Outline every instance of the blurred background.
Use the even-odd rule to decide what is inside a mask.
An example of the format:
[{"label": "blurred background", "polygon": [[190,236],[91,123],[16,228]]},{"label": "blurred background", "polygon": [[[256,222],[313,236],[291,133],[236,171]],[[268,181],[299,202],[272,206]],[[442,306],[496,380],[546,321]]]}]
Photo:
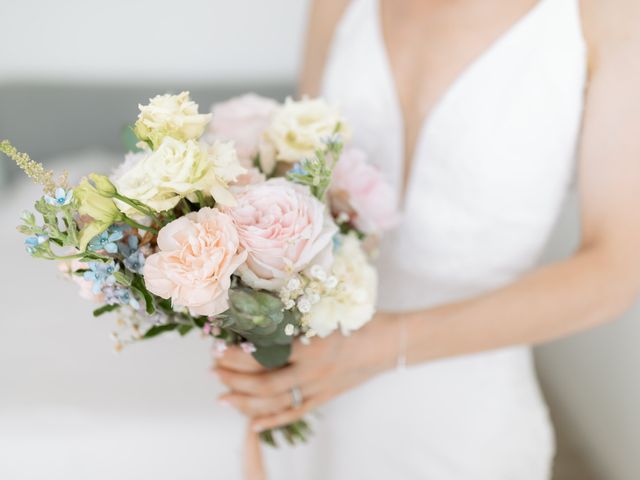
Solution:
[{"label": "blurred background", "polygon": [[[78,298],[74,287],[62,281],[54,265],[32,261],[23,251],[23,239],[14,229],[21,211],[32,204],[39,193],[6,158],[0,164],[0,258],[4,270],[0,330],[0,480],[46,479],[201,479],[222,472],[219,462],[238,459],[216,459],[213,430],[222,427],[234,413],[217,406],[215,384],[208,371],[210,359],[208,344],[196,335],[183,339],[166,338],[128,347],[115,356],[108,336],[114,327],[111,318],[91,318],[91,306]],[[75,178],[92,170],[108,172],[122,160],[124,131],[137,115],[137,106],[156,94],[189,90],[204,112],[214,102],[248,90],[281,99],[293,93],[301,55],[308,1],[294,0],[183,0],[179,3],[155,0],[67,0],[59,3],[40,0],[0,0],[0,135],[56,170],[68,169]],[[558,449],[555,480],[632,480],[640,478],[640,387],[636,367],[640,361],[640,310],[635,309],[611,325],[536,349],[538,372],[557,427]],[[544,262],[567,255],[576,246],[578,223],[575,198],[570,195]]]}]

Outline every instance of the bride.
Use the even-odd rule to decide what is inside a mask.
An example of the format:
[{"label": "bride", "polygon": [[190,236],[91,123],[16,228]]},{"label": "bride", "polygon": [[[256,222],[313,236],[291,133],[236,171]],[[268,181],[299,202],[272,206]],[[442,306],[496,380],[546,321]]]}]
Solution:
[{"label": "bride", "polygon": [[[529,346],[609,322],[630,306],[640,288],[640,134],[640,30],[640,7],[636,1],[560,0],[317,0],[313,3],[301,89],[302,94],[321,95],[340,106],[354,130],[353,144],[364,150],[394,183],[404,222],[381,245],[379,312],[367,327],[347,338],[337,335],[295,347],[290,366],[266,373],[250,357],[232,348],[217,363],[215,371],[229,391],[220,398],[251,418],[248,445],[249,477],[261,478],[255,433],[318,411],[322,417],[308,446],[267,452],[266,468],[273,479],[324,479],[548,480],[555,444],[547,410],[537,384]],[[582,243],[569,259],[544,267],[535,266],[575,175],[579,190],[582,215]]]}]

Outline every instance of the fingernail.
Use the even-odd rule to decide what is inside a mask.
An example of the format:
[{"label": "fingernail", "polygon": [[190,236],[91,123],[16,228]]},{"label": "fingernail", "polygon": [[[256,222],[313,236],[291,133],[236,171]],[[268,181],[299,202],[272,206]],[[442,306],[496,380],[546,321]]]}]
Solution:
[{"label": "fingernail", "polygon": [[254,425],[252,429],[253,429],[253,431],[257,433],[261,433],[264,429],[265,428],[261,425]]},{"label": "fingernail", "polygon": [[231,404],[228,400],[224,399],[218,399],[218,403],[222,406],[224,407],[228,407],[232,405]]}]

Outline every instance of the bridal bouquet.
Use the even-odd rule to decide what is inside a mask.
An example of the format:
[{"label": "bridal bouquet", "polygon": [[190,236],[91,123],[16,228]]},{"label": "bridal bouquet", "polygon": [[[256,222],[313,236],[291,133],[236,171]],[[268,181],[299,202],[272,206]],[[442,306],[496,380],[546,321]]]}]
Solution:
[{"label": "bridal bouquet", "polygon": [[[19,231],[26,235],[25,248],[32,257],[60,261],[60,267],[79,287],[82,296],[98,304],[93,315],[116,312],[121,329],[114,334],[117,346],[175,331],[182,335],[196,329],[213,338],[215,352],[222,353],[229,344],[238,344],[264,366],[273,369],[287,364],[294,338],[307,342],[314,336],[324,337],[339,329],[345,335],[363,326],[373,316],[376,291],[376,275],[363,245],[393,223],[391,189],[359,150],[343,148],[351,133],[340,112],[321,99],[286,100],[283,104],[251,94],[214,106],[211,114],[199,114],[197,105],[185,93],[157,96],[141,109],[133,130],[138,146],[110,176],[92,172],[77,185],[70,185],[66,175],[58,177],[3,140],[0,150],[15,161],[45,192],[34,205],[42,220],[25,211]],[[304,440],[309,430],[304,420],[280,429],[289,442]],[[262,432],[262,440],[274,444],[273,431]]]}]

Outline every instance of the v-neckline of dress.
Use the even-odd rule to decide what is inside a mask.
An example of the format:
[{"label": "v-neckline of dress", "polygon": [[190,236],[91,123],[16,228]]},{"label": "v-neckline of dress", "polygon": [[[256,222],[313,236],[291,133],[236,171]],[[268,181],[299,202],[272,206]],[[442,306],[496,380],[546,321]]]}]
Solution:
[{"label": "v-neckline of dress", "polygon": [[[424,147],[425,140],[429,131],[440,113],[462,87],[472,76],[491,56],[495,54],[528,23],[533,19],[546,3],[552,0],[540,0],[494,39],[476,56],[463,67],[460,72],[439,95],[429,110],[421,120],[411,153],[411,158],[407,163],[407,136],[404,113],[401,103],[395,77],[391,65],[391,61],[385,38],[382,16],[381,0],[372,0],[374,13],[375,33],[380,46],[384,70],[393,105],[394,113],[401,138],[399,142],[400,151],[396,153],[400,158],[398,199],[399,209],[404,210],[411,192],[413,171],[415,171],[416,162]],[[405,183],[405,168],[409,170]]]}]

